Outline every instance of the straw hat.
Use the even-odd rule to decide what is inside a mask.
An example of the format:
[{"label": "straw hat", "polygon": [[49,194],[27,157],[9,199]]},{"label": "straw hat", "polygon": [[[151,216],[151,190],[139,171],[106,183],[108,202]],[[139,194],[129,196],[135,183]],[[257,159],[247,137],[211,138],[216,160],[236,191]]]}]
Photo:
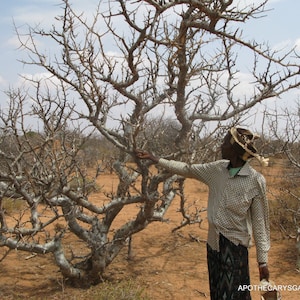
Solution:
[{"label": "straw hat", "polygon": [[262,165],[264,166],[268,166],[268,160],[270,159],[263,157],[256,152],[258,152],[254,145],[254,141],[260,137],[259,135],[253,133],[249,130],[244,128],[236,127],[232,127],[230,130],[231,138],[230,142],[233,146],[233,147],[237,152],[240,156],[242,160],[246,161],[251,158],[254,157],[259,160]]}]

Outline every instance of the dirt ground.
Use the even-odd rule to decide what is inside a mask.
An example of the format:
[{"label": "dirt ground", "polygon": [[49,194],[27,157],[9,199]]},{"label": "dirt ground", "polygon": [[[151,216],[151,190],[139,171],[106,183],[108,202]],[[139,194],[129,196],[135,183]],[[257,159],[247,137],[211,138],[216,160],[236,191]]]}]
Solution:
[{"label": "dirt ground", "polygon": [[[206,247],[207,223],[205,213],[202,213],[203,221],[201,225],[191,225],[171,234],[172,229],[181,223],[181,216],[177,211],[179,207],[179,199],[176,199],[170,208],[166,217],[170,222],[150,224],[146,230],[135,235],[132,240],[132,257],[128,259],[126,248],[107,269],[106,276],[114,280],[119,280],[131,278],[136,284],[144,287],[151,299],[170,299],[174,300],[189,299],[209,299],[208,275],[206,263]],[[52,255],[32,255],[19,251],[12,251],[0,264],[0,299],[89,299],[92,290],[101,288],[101,286],[92,287],[88,290],[79,290],[64,285],[57,267],[52,262]],[[283,239],[279,233],[272,231],[272,243],[269,258],[271,278],[278,285],[282,285],[283,289],[289,285],[300,286],[300,275],[295,266],[296,256],[295,239]],[[205,186],[194,180],[187,180],[185,184],[186,188],[186,195],[192,202],[196,201],[199,208],[206,206],[207,190]],[[254,286],[259,284],[255,247],[249,250],[250,260],[251,282]],[[100,179],[102,184],[108,190],[112,190],[117,184],[116,178],[108,175],[102,175]],[[282,299],[300,299],[300,291],[282,291]],[[115,224],[116,228],[120,224],[129,219],[132,212],[130,208],[122,213]],[[274,176],[280,176],[277,170],[268,170],[264,173],[269,183],[274,184]],[[252,300],[259,300],[260,296],[258,291],[252,291]],[[102,192],[92,196],[96,202],[102,196]]]}]

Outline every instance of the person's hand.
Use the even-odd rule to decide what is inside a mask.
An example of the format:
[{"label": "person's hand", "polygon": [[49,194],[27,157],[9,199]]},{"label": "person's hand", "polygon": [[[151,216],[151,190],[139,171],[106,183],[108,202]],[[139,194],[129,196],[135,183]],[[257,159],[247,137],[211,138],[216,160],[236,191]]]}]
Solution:
[{"label": "person's hand", "polygon": [[270,274],[269,273],[268,266],[266,264],[262,264],[264,265],[259,266],[259,272],[260,282],[262,279],[266,279],[268,282]]},{"label": "person's hand", "polygon": [[139,149],[135,150],[135,155],[136,153],[137,158],[142,159],[149,159],[156,163],[158,162],[159,158],[156,157],[149,152],[144,150],[137,150]]},{"label": "person's hand", "polygon": [[136,156],[140,159],[150,159],[151,155],[152,154],[144,150],[140,150],[136,149],[135,152]]}]

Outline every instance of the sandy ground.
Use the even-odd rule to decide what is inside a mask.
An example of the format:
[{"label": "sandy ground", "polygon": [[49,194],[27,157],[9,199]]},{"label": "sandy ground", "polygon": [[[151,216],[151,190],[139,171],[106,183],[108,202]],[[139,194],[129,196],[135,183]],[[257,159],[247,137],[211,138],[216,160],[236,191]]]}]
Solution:
[{"label": "sandy ground", "polygon": [[[130,278],[139,285],[144,286],[151,299],[170,299],[174,300],[189,299],[209,299],[208,275],[206,261],[206,246],[207,224],[204,212],[202,225],[192,225],[184,228],[174,233],[170,232],[183,220],[177,211],[179,206],[179,199],[176,199],[170,208],[166,217],[170,222],[150,224],[146,230],[135,235],[132,241],[132,255],[129,260],[126,248],[107,269],[106,276],[113,280],[126,279]],[[64,285],[57,267],[53,263],[52,255],[38,255],[31,257],[29,253],[18,251],[11,251],[4,261],[0,262],[0,299],[89,299],[90,292],[102,286],[93,287],[89,290],[79,290]],[[291,239],[282,239],[282,235],[272,230],[272,246],[269,256],[269,266],[271,277],[277,285],[282,285],[283,289],[290,285],[300,286],[300,275],[295,266],[296,257],[295,240]],[[207,188],[195,180],[187,180],[185,184],[186,188],[186,195],[192,202],[196,201],[199,208],[206,206]],[[251,281],[254,286],[259,284],[255,247],[249,250],[250,260]],[[117,180],[109,175],[101,175],[101,183],[108,191],[117,186]],[[124,210],[117,220],[115,226],[129,219],[135,208],[130,207]],[[282,299],[300,299],[300,291],[282,291]],[[252,300],[260,299],[259,291],[252,291]],[[269,171],[265,174],[268,182],[274,172]],[[95,201],[102,197],[102,193],[92,195]]]}]

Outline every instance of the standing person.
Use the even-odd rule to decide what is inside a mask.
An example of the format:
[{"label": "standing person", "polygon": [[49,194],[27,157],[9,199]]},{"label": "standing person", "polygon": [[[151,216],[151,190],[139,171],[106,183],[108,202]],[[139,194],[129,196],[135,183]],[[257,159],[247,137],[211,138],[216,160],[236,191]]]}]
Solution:
[{"label": "standing person", "polygon": [[257,258],[260,280],[269,278],[269,272],[267,264],[270,245],[270,239],[268,205],[266,197],[266,185],[264,177],[250,166],[248,160],[254,156],[262,162],[267,161],[258,154],[253,142],[258,137],[248,130],[243,128],[232,127],[228,132],[221,146],[222,160],[203,164],[191,164],[156,157],[150,153],[142,150],[137,150],[136,154],[139,159],[149,159],[171,172],[188,178],[194,178],[208,185],[209,190],[207,214],[208,220],[207,258],[209,277],[210,294],[212,300],[228,300],[235,299],[246,300],[251,298],[249,289],[240,288],[246,284],[249,288],[250,282],[248,256],[248,251],[253,233],[256,246]]}]

